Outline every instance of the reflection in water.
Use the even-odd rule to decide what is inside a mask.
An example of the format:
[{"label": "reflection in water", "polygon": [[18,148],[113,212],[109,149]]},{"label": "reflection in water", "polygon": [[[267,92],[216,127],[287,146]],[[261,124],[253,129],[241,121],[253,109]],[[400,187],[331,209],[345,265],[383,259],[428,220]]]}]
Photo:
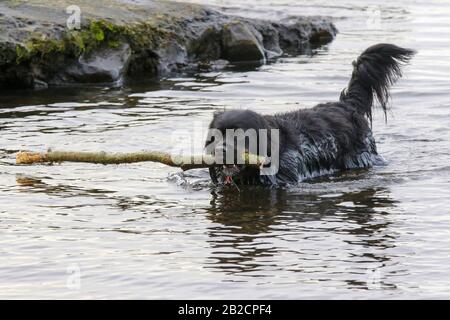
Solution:
[{"label": "reflection in water", "polygon": [[98,199],[106,199],[105,195],[115,192],[106,190],[98,189],[86,189],[78,187],[71,186],[66,184],[50,185],[46,183],[41,179],[28,176],[20,175],[16,175],[16,183],[24,188],[19,190],[19,192],[36,193],[44,193],[48,195],[52,195],[63,198],[70,197],[83,196],[87,196],[94,197]]},{"label": "reflection in water", "polygon": [[[312,263],[319,272],[336,256],[316,253],[312,255],[308,243],[313,239],[329,243],[331,237],[348,244],[347,250],[350,254],[340,262],[351,264],[357,262],[361,263],[361,269],[365,272],[369,272],[371,267],[381,268],[390,262],[390,258],[385,249],[394,247],[395,233],[390,230],[388,220],[383,218],[395,205],[397,201],[390,199],[388,188],[372,188],[351,192],[336,194],[304,193],[300,190],[295,191],[254,188],[242,190],[239,194],[229,189],[212,192],[211,206],[207,211],[207,217],[216,224],[208,230],[209,242],[213,250],[207,267],[230,274],[248,274],[253,277],[258,271],[270,268],[282,270],[284,266],[275,264],[282,259],[280,255],[287,251],[294,251],[297,255],[295,263],[290,262],[288,269],[297,272],[309,272],[302,266],[306,260],[310,268]],[[371,277],[366,281],[345,280],[349,287],[367,287]],[[379,284],[385,288],[395,288],[395,285],[383,279]],[[286,247],[285,241],[292,241],[293,245]],[[370,264],[368,269],[363,264]]]}]

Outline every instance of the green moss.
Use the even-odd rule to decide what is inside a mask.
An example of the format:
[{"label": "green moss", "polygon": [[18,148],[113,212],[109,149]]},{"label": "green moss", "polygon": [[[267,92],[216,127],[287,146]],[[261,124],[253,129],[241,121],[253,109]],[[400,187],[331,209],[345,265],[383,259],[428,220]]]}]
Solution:
[{"label": "green moss", "polygon": [[93,37],[95,40],[100,42],[104,40],[105,36],[103,31],[99,25],[97,24],[92,23],[90,28],[90,32]]},{"label": "green moss", "polygon": [[26,47],[20,45],[16,45],[16,63],[19,64],[20,62],[29,58],[30,54],[26,48]]},{"label": "green moss", "polygon": [[30,59],[36,56],[42,58],[46,56],[51,53],[58,52],[65,52],[65,42],[52,39],[48,39],[44,37],[39,38],[34,38],[26,42],[25,45],[16,45],[16,62],[19,63],[24,60]]},{"label": "green moss", "polygon": [[137,51],[146,48],[155,49],[165,42],[174,40],[178,37],[173,33],[160,28],[149,22],[144,22],[127,25],[118,25],[105,20],[94,20],[89,23],[89,25],[80,30],[73,30],[64,32],[60,39],[50,39],[44,36],[36,36],[30,39],[23,45],[16,45],[16,64],[34,59],[45,59],[52,55],[62,53],[66,56],[71,57],[77,57],[86,52],[89,52],[102,46],[116,48],[122,43],[126,42],[130,44],[132,50]]},{"label": "green moss", "polygon": [[79,32],[73,32],[68,35],[68,42],[72,44],[74,50],[74,54],[77,56],[85,52],[86,48],[85,41],[83,38],[82,34]]},{"label": "green moss", "polygon": [[120,46],[120,42],[116,40],[112,40],[108,41],[108,47],[112,48],[116,48]]}]

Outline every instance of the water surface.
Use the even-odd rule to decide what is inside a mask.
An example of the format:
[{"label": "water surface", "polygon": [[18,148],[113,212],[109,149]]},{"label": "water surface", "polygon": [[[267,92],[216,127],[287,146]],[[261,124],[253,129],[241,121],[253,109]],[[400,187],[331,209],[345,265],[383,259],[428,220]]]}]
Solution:
[{"label": "water surface", "polygon": [[[332,15],[340,32],[335,41],[307,55],[283,58],[259,68],[168,76],[158,80],[116,88],[101,87],[52,89],[1,93],[0,101],[0,298],[347,298],[450,298],[450,33],[450,4],[439,1],[325,1],[251,0],[207,1],[230,13],[278,20],[293,15]],[[297,188],[288,190],[245,189],[240,192],[213,188],[204,169],[182,174],[176,169],[150,163],[114,166],[77,164],[14,166],[14,153],[21,149],[44,150],[48,148],[81,150],[136,151],[141,149],[171,151],[174,129],[195,130],[207,125],[215,110],[246,108],[268,114],[312,106],[320,102],[336,100],[349,79],[352,62],[363,49],[376,42],[389,42],[416,49],[419,53],[405,70],[405,77],[392,90],[392,109],[385,124],[382,112],[375,112],[374,130],[379,150],[390,163],[385,167],[351,171],[303,184]],[[202,135],[191,137],[201,147]],[[81,275],[79,287],[75,277]]]}]

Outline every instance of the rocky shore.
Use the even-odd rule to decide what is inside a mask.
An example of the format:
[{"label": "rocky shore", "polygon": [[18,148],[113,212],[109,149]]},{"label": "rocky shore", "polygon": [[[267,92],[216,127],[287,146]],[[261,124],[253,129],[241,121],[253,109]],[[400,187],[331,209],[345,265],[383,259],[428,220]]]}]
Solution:
[{"label": "rocky shore", "polygon": [[[11,88],[34,88],[85,83],[112,83],[119,84],[128,79],[150,78],[160,74],[192,68],[207,70],[219,62],[262,64],[283,54],[299,54],[310,48],[330,42],[337,32],[330,19],[323,17],[297,17],[284,21],[271,21],[245,18],[228,15],[206,6],[166,1],[142,1],[135,3],[129,0],[27,0],[6,0],[0,2],[0,89]],[[74,17],[65,11],[71,4],[80,7],[80,28],[68,29],[67,20]]]}]

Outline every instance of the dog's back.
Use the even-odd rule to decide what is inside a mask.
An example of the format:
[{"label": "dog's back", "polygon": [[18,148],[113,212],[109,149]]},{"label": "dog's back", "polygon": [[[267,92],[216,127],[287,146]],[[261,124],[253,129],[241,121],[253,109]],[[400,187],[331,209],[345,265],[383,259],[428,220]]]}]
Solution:
[{"label": "dog's back", "polygon": [[413,55],[414,51],[389,44],[377,44],[365,50],[353,64],[354,68],[351,79],[346,89],[342,91],[339,102],[321,104],[313,108],[277,115],[278,122],[284,127],[289,122],[291,131],[289,145],[289,151],[281,155],[280,168],[278,175],[279,181],[288,181],[293,182],[333,172],[337,170],[372,166],[384,160],[378,155],[371,128],[372,114],[374,99],[378,100],[385,112],[389,96],[389,86],[395,82],[401,75],[401,64],[407,62]]}]

